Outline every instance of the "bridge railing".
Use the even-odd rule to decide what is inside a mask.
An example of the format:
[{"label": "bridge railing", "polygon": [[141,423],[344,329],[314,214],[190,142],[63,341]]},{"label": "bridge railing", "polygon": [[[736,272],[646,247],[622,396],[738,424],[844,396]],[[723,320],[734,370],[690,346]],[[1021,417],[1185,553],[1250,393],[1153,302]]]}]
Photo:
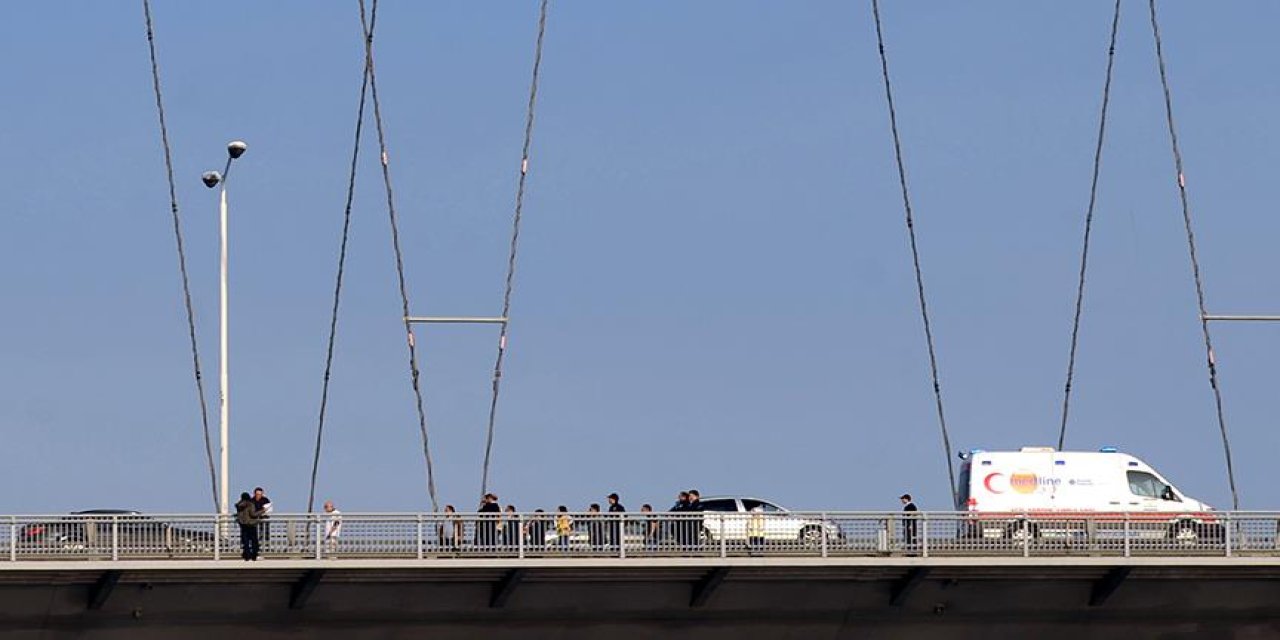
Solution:
[{"label": "bridge railing", "polygon": [[444,560],[453,558],[806,556],[811,557],[884,556],[1143,556],[1147,555],[1280,556],[1280,512],[1250,512],[1093,514],[926,512],[706,512],[698,513],[531,513],[494,515],[469,513],[345,514],[335,518],[324,514],[276,514],[252,527],[241,527],[233,517],[183,514],[123,514],[0,516],[0,562],[27,560],[239,559],[245,551],[241,541],[256,532],[262,558],[370,558]]}]

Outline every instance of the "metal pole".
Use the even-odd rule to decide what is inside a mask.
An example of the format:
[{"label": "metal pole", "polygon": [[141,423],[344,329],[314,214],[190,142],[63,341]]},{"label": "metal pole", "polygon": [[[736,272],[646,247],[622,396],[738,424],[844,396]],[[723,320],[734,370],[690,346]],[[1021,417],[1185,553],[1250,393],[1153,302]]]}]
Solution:
[{"label": "metal pole", "polygon": [[1205,321],[1250,321],[1273,322],[1280,321],[1280,315],[1205,315],[1201,318]]},{"label": "metal pole", "polygon": [[[226,177],[225,172],[220,193],[220,232],[221,248],[220,271],[220,510],[225,515],[229,515],[229,428],[228,399],[229,377],[228,346],[228,215]],[[229,174],[230,159],[227,165]]]}]

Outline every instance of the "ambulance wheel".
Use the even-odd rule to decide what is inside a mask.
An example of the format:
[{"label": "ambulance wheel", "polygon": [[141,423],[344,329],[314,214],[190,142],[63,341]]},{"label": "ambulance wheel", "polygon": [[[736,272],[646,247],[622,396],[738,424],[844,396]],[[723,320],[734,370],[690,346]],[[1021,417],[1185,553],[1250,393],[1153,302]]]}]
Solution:
[{"label": "ambulance wheel", "polygon": [[1019,541],[1029,538],[1037,541],[1040,537],[1040,530],[1038,524],[1021,521],[1016,521],[1009,524],[1005,531],[1006,538]]},{"label": "ambulance wheel", "polygon": [[799,535],[799,540],[802,545],[808,548],[815,548],[821,546],[823,533],[821,528],[816,526],[806,526],[801,531]]}]

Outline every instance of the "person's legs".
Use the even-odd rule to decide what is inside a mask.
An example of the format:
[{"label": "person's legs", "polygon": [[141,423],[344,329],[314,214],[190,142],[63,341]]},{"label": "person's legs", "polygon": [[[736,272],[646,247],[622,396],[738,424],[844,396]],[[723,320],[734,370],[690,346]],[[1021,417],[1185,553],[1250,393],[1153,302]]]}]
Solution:
[{"label": "person's legs", "polygon": [[246,527],[249,538],[249,560],[255,560],[259,557],[260,545],[257,528],[253,526]]},{"label": "person's legs", "polygon": [[250,534],[252,527],[241,524],[239,525],[240,535],[240,540],[242,552],[241,555],[244,560],[250,560],[251,546]]}]

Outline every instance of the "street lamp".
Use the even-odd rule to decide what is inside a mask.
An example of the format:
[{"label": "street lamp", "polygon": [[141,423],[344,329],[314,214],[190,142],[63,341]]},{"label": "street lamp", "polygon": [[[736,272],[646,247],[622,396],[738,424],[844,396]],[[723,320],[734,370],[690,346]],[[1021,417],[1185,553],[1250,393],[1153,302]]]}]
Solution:
[{"label": "street lamp", "polygon": [[202,174],[202,180],[206,187],[213,188],[221,184],[220,197],[220,227],[221,249],[220,272],[220,472],[220,494],[219,505],[221,513],[229,515],[229,483],[228,464],[229,460],[228,409],[229,370],[228,365],[228,226],[227,183],[232,161],[242,156],[248,148],[243,141],[236,140],[229,143],[227,147],[228,157],[223,172],[209,171]]}]

